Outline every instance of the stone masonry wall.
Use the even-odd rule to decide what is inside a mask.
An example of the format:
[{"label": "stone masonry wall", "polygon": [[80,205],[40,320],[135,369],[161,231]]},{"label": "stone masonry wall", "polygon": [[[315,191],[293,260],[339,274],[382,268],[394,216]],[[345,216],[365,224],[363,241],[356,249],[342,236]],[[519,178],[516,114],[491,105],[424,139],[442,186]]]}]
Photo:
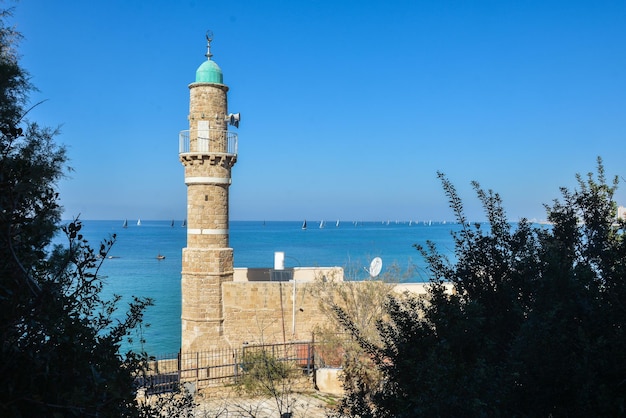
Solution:
[{"label": "stone masonry wall", "polygon": [[189,116],[190,126],[193,130],[195,125],[194,121],[199,120],[209,120],[213,129],[225,129],[226,125],[225,116],[228,108],[227,103],[227,96],[228,86],[210,83],[193,83],[189,85],[190,91],[190,111]]},{"label": "stone masonry wall", "polygon": [[[266,343],[283,342],[283,338],[287,341],[310,340],[314,326],[327,320],[320,311],[317,299],[313,298],[311,290],[315,283],[296,283],[295,310],[293,294],[294,282],[226,282],[222,284],[224,322],[224,338],[231,347],[240,347],[244,342],[251,343]],[[295,313],[295,334],[293,323]]]},{"label": "stone masonry wall", "polygon": [[206,350],[226,345],[223,336],[222,283],[233,280],[233,250],[229,248],[228,223],[228,188],[230,183],[231,167],[237,159],[223,154],[227,151],[226,120],[228,87],[210,83],[192,83],[190,87],[189,142],[189,153],[180,157],[185,169],[185,182],[187,186],[187,247],[183,249],[181,290],[182,296],[182,309],[181,316],[182,334],[181,349],[185,352]]}]

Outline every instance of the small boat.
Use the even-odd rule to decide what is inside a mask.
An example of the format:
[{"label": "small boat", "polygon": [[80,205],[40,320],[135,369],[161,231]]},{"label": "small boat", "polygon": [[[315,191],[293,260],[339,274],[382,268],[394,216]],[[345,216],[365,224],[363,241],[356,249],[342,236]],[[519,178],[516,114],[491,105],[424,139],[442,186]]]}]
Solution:
[{"label": "small boat", "polygon": [[141,226],[141,221],[142,220],[138,219],[137,224],[137,226]]},{"label": "small boat", "polygon": [[160,254],[161,253],[159,253],[156,258],[158,259],[156,260],[161,260],[165,259],[165,256]]},{"label": "small boat", "polygon": [[127,228],[128,227],[128,223],[126,219],[123,224],[123,228]]},{"label": "small boat", "polygon": [[183,222],[181,226],[182,227],[186,227],[187,225],[186,220],[187,219],[183,220]]},{"label": "small boat", "polygon": [[307,223],[305,219],[302,225],[302,229],[305,230],[307,229]]}]

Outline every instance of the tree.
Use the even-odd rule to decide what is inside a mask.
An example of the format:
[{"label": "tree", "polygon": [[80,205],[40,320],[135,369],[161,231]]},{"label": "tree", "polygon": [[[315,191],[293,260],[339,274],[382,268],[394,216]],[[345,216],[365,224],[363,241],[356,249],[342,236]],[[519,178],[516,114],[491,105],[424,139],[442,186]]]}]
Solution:
[{"label": "tree", "polygon": [[[291,417],[295,404],[294,385],[301,371],[293,362],[278,358],[270,351],[270,347],[263,346],[244,350],[242,361],[242,375],[237,383],[238,388],[249,395],[269,397],[273,400],[281,417],[286,416]],[[288,355],[287,346],[283,355]]]},{"label": "tree", "polygon": [[[349,316],[352,325],[362,337],[371,342],[380,343],[375,324],[385,316],[384,302],[394,291],[394,287],[401,273],[398,265],[394,264],[379,278],[358,279],[359,268],[348,268],[346,280],[332,276],[317,277],[312,292],[313,297],[318,300],[321,313],[326,317],[327,321],[315,327],[315,343],[316,362],[328,367],[341,367],[340,378],[345,390],[360,395],[351,397],[362,402],[368,402],[372,388],[377,387],[383,377],[373,364],[367,353],[341,329],[337,327],[338,312]],[[412,274],[412,269],[407,274]]]},{"label": "tree", "polygon": [[[597,175],[577,176],[578,190],[572,191],[562,188],[562,198],[546,208],[550,225],[541,228],[523,220],[514,225],[508,222],[499,194],[482,190],[477,182],[473,186],[485,210],[488,225],[470,224],[465,217],[462,204],[452,184],[439,172],[439,176],[461,229],[455,236],[455,261],[451,262],[431,243],[417,248],[427,261],[431,274],[428,299],[424,300],[409,294],[387,298],[385,305],[386,319],[378,323],[379,344],[362,335],[350,316],[337,308],[341,323],[368,354],[384,377],[379,388],[375,388],[365,402],[360,392],[348,391],[342,405],[342,414],[365,417],[464,416],[468,417],[601,416],[621,416],[625,414],[626,382],[625,328],[626,272],[625,221],[617,218],[613,195],[617,187],[617,179],[607,185],[602,162],[598,159]],[[444,282],[450,282],[455,290],[450,294],[445,291]]]},{"label": "tree", "polygon": [[59,230],[61,210],[56,189],[58,180],[64,175],[67,158],[65,149],[54,142],[56,130],[41,127],[27,120],[28,93],[33,89],[26,71],[20,67],[16,49],[20,34],[6,24],[11,10],[2,10],[0,14],[0,377],[0,416],[24,417],[39,416],[150,416],[159,412],[135,402],[134,378],[146,357],[145,353],[120,353],[121,342],[141,327],[144,309],[153,302],[148,299],[134,298],[125,314],[116,313],[119,297],[104,301],[99,295],[103,285],[98,275],[99,269],[115,239],[111,236],[95,251],[81,235],[81,221],[75,220],[61,228],[68,240],[67,246],[50,248],[51,240]]}]

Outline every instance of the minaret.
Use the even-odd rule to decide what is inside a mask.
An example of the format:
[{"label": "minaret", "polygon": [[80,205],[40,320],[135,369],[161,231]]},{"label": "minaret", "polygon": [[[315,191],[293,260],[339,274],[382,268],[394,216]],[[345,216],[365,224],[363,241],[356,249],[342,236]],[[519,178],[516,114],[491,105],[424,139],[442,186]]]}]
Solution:
[{"label": "minaret", "polygon": [[210,48],[213,34],[209,31],[207,35],[207,60],[197,68],[195,82],[189,85],[190,93],[189,130],[180,132],[179,156],[184,168],[187,191],[187,247],[182,250],[182,352],[206,350],[223,344],[222,282],[233,281],[233,249],[229,247],[229,187],[231,183],[231,169],[237,160],[237,134],[228,131],[229,122],[238,127],[239,115],[228,115],[227,110],[227,86],[223,84],[223,75],[220,68],[212,59]]}]

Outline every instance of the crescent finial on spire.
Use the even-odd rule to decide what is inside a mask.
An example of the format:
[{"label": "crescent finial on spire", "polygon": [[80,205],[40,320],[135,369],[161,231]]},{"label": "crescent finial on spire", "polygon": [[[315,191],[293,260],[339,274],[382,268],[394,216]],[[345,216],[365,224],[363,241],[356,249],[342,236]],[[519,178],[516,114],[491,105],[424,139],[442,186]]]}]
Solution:
[{"label": "crescent finial on spire", "polygon": [[207,52],[205,56],[206,56],[209,61],[213,55],[211,54],[210,49],[210,44],[213,38],[213,33],[211,30],[207,30],[206,34],[207,44]]}]

